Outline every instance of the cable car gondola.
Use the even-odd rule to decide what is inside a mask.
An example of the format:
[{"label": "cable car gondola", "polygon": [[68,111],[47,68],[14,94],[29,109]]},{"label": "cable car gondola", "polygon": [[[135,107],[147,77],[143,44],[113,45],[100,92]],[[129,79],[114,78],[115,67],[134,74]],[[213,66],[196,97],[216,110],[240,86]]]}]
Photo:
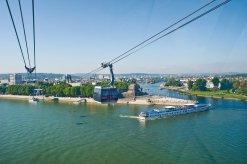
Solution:
[{"label": "cable car gondola", "polygon": [[118,99],[118,93],[117,88],[114,87],[114,76],[113,71],[112,64],[108,63],[102,63],[102,68],[110,67],[111,78],[111,82],[106,86],[95,86],[93,96],[94,100],[99,103],[105,104],[116,103]]}]

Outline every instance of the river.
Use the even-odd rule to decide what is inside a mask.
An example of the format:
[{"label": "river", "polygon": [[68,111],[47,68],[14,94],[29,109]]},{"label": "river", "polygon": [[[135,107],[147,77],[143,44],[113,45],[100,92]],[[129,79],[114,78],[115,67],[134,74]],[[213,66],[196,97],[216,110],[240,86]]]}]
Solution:
[{"label": "river", "polygon": [[141,122],[135,118],[139,112],[154,108],[150,106],[128,105],[111,105],[113,106],[85,104],[80,105],[52,103],[40,103],[36,105],[29,104],[27,101],[13,100],[0,100],[0,163],[106,163],[247,163],[247,102],[229,100],[205,98],[198,98],[179,94],[173,91],[165,90],[158,90],[159,84],[144,84],[142,86],[144,91],[154,94],[179,98],[193,99],[203,103],[212,103],[212,110],[204,112],[174,117],[146,122]]}]

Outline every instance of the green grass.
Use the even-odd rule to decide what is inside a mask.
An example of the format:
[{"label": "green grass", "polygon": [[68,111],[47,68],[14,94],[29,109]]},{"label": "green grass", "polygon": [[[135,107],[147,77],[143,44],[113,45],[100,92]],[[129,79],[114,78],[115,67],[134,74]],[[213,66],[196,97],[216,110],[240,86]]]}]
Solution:
[{"label": "green grass", "polygon": [[229,92],[225,90],[219,90],[217,91],[180,91],[180,93],[191,95],[193,95],[205,97],[219,98],[234,99],[242,100],[247,101],[247,96],[233,93],[231,92]]}]

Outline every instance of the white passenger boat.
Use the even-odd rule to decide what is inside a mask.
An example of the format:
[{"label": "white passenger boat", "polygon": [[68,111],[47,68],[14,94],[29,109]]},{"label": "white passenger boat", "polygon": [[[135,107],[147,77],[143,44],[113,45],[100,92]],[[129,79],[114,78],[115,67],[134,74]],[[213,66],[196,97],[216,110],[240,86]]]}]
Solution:
[{"label": "white passenger boat", "polygon": [[169,106],[159,109],[153,109],[148,111],[142,112],[139,115],[139,119],[144,120],[151,120],[165,118],[170,116],[174,116],[178,115],[187,114],[191,113],[204,111],[209,110],[210,104],[187,104],[183,106]]}]

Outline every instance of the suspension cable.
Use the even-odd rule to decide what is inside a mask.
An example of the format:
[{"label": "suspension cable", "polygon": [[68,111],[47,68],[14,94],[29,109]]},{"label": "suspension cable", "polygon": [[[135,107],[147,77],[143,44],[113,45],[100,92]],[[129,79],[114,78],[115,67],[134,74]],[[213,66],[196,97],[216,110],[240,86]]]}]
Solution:
[{"label": "suspension cable", "polygon": [[116,57],[110,61],[110,63],[113,62],[119,58],[123,56],[133,50],[140,46],[149,41],[160,34],[166,31],[172,27],[176,25],[184,20],[198,12],[204,8],[208,6],[217,0],[213,0],[208,3],[204,5],[198,9],[187,15],[181,19],[171,25],[167,27],[161,31],[150,37],[137,45],[132,48],[128,50],[122,54]]},{"label": "suspension cable", "polygon": [[29,67],[31,67],[29,53],[27,41],[26,35],[24,22],[22,10],[21,4],[20,0],[18,0],[19,4],[20,14],[21,12],[22,26],[23,28],[25,41],[27,54],[28,55]]},{"label": "suspension cable", "polygon": [[[171,25],[167,27],[161,31],[152,36],[135,46],[128,50],[122,54],[116,57],[109,61],[109,63],[111,63],[118,59],[119,58],[127,54],[133,50],[137,48],[147,42],[154,38],[160,34],[164,32],[174,26],[191,16],[198,12],[204,8],[208,6],[217,0],[213,0],[208,3],[204,5],[198,9],[187,15],[181,19]],[[98,72],[102,70],[102,67],[99,67],[93,70],[88,73],[84,74],[81,78],[85,77],[93,73],[94,73]]]},{"label": "suspension cable", "polygon": [[[196,17],[190,20],[174,29],[168,32],[152,41],[137,49],[136,48],[150,40],[161,33],[162,32],[160,32],[146,40],[133,48],[127,51],[123,54],[117,57],[112,60],[111,59],[111,64],[114,64],[135,53],[140,50],[149,45],[153,43],[170,34],[187,25],[208,14],[213,11],[230,2],[232,0],[225,0],[225,1],[219,4]],[[94,70],[89,73],[85,74],[86,75],[90,74],[91,73],[95,73],[100,71],[104,69],[105,68],[100,67],[99,68]],[[134,49],[136,49],[136,50],[130,53],[127,53]],[[166,29],[168,29],[176,24],[178,23],[176,23]],[[191,14],[188,15],[189,18],[189,15],[193,15]],[[198,10],[195,11],[199,11],[199,8]],[[202,8],[201,6],[200,10]],[[212,0],[211,3],[213,2]],[[183,21],[185,18],[184,16],[184,18]],[[180,23],[182,20],[181,18],[181,20]],[[161,30],[164,31],[166,30]],[[194,11],[193,13],[195,13]],[[179,24],[179,21],[178,22]],[[119,60],[116,60],[117,59]]]},{"label": "suspension cable", "polygon": [[12,22],[15,32],[16,36],[18,42],[22,57],[25,67],[26,67],[26,63],[23,52],[20,42],[18,34],[16,28],[13,17],[11,11],[8,1],[9,0],[6,0],[6,2],[8,9]]},{"label": "suspension cable", "polygon": [[187,25],[206,15],[211,12],[226,4],[232,0],[225,0],[225,1],[210,9],[196,17],[183,24],[176,28],[161,36],[150,42],[136,50],[128,54],[117,60],[112,63],[113,64],[114,64],[131,55],[142,49],[147,46],[155,42],[168,35]]},{"label": "suspension cable", "polygon": [[32,0],[32,8],[33,22],[33,41],[34,45],[33,46],[34,60],[35,74],[35,80],[36,78],[36,47],[35,42],[36,44],[35,39],[36,39],[35,36],[35,22],[34,7],[34,0]]},{"label": "suspension cable", "polygon": [[93,70],[88,73],[85,74],[81,76],[81,79],[83,79],[83,77],[86,77],[91,74],[95,72],[98,72],[102,70],[103,69],[105,68],[99,67]]}]

